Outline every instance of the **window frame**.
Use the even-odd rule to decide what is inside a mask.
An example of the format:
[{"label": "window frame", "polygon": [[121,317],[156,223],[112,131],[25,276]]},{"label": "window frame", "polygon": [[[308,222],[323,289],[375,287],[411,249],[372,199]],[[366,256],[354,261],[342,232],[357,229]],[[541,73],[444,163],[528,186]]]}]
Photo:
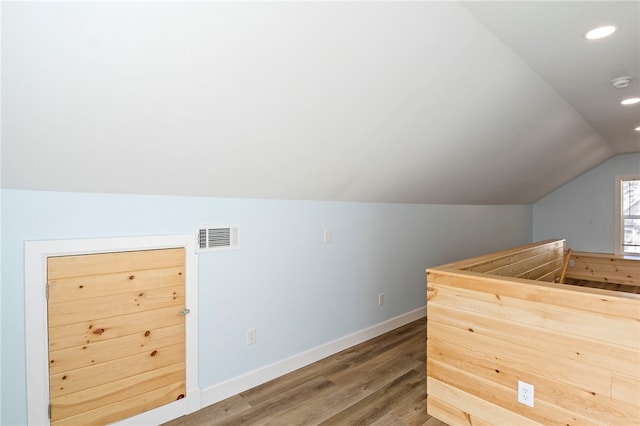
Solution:
[{"label": "window frame", "polygon": [[622,185],[624,181],[636,180],[640,180],[640,175],[625,175],[621,176],[616,176],[615,197],[615,216],[616,220],[615,227],[615,253],[621,255],[638,256],[640,253],[624,252],[623,247],[624,238],[623,235],[624,229],[623,224],[622,199]]}]

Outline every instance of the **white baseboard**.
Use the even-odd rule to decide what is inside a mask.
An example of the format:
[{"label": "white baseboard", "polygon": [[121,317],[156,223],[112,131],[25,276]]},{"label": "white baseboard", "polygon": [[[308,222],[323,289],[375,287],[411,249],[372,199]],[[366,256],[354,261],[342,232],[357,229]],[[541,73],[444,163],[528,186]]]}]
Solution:
[{"label": "white baseboard", "polygon": [[332,355],[395,329],[416,320],[426,316],[426,306],[425,306],[393,318],[343,337],[252,371],[201,390],[201,402],[202,408],[218,402],[288,373]]}]

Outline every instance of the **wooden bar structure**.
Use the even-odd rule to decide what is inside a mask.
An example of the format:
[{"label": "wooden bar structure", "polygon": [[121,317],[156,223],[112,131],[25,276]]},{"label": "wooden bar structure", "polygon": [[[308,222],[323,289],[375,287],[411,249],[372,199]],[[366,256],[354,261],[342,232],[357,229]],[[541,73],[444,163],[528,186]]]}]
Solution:
[{"label": "wooden bar structure", "polygon": [[594,283],[604,283],[609,285],[592,285],[596,287],[631,292],[637,292],[640,287],[640,256],[626,256],[596,253],[578,252],[572,253],[566,277],[578,285],[583,281]]},{"label": "wooden bar structure", "polygon": [[[429,414],[451,425],[625,425],[640,424],[640,295],[636,292],[640,284],[640,257],[572,252],[566,274],[567,285],[557,283],[563,270],[566,250],[564,240],[548,240],[495,253],[427,269],[427,407]],[[518,381],[534,385],[533,408],[518,402]],[[577,279],[578,285],[569,284]]]}]

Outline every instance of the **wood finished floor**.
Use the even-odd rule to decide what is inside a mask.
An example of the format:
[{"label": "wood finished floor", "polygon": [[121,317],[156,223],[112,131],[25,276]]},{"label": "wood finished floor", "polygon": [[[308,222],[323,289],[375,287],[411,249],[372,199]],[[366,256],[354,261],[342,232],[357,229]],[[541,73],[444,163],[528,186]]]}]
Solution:
[{"label": "wood finished floor", "polygon": [[426,319],[420,319],[390,332],[225,400],[165,424],[165,426],[228,425],[271,425],[278,426],[301,425],[305,426],[320,425],[430,426],[447,426],[428,415],[426,409],[425,349],[426,333]]}]

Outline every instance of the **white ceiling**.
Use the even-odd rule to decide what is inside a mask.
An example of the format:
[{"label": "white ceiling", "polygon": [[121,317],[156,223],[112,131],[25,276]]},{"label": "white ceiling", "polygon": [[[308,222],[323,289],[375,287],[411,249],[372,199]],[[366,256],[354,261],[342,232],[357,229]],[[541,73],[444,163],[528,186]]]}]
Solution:
[{"label": "white ceiling", "polygon": [[[640,106],[622,108],[618,102],[626,93],[638,96],[640,19],[639,2],[470,2],[264,2],[2,2],[2,184],[3,188],[231,197],[455,204],[529,204],[615,154],[640,151]],[[618,24],[621,28],[611,39],[592,44],[581,39],[581,33],[605,21]],[[624,92],[613,88],[607,82],[621,73],[636,78]]]},{"label": "white ceiling", "polygon": [[[640,97],[640,1],[585,1],[581,2],[553,1],[535,2],[476,2],[464,3],[468,10],[547,82],[600,134],[616,153],[640,152],[640,133],[633,130],[640,125],[640,109],[636,107],[620,107],[620,101],[631,96]],[[586,41],[582,36],[587,30],[597,26],[615,24],[620,29],[608,39]],[[630,87],[616,90],[611,84],[611,79],[628,75],[633,78]]]}]

